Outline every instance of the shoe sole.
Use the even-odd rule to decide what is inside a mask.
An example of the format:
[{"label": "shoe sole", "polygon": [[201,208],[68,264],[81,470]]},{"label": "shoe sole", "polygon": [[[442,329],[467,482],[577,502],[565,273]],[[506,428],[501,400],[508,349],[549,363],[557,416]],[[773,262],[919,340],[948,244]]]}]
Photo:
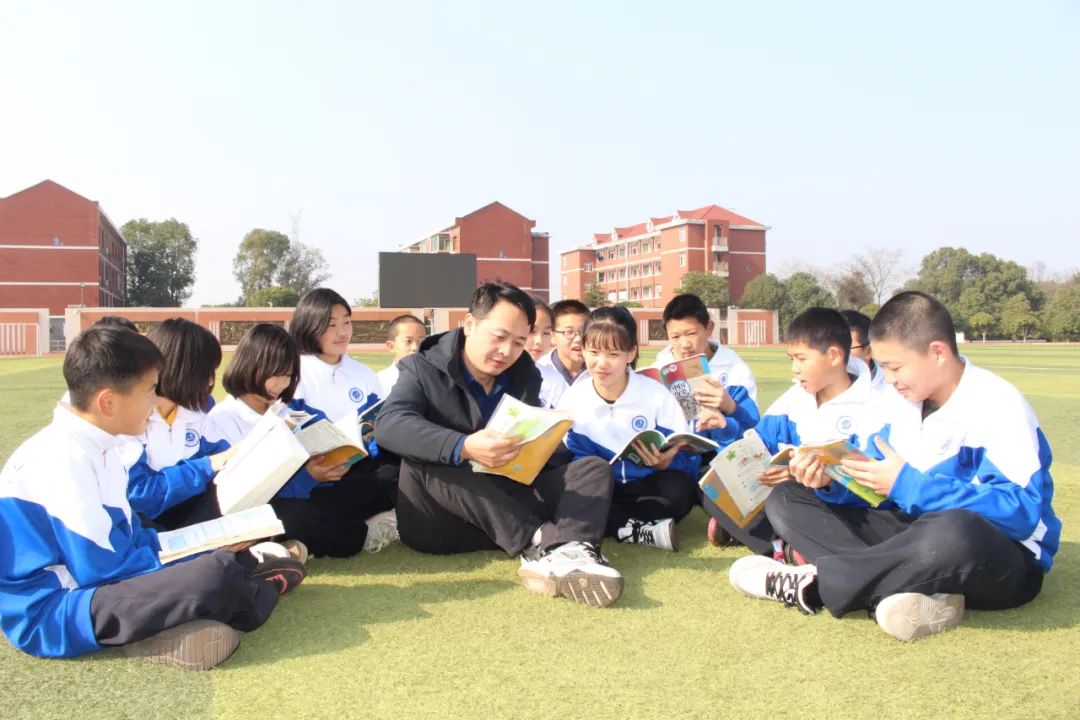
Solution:
[{"label": "shoe sole", "polygon": [[574,570],[562,577],[554,578],[534,573],[525,569],[519,569],[518,573],[525,588],[530,591],[548,597],[556,597],[561,596],[574,602],[600,608],[608,607],[620,598],[624,582],[622,577],[610,577]]},{"label": "shoe sole", "polygon": [[222,663],[232,655],[240,644],[240,632],[220,622],[201,620],[189,623],[164,631],[146,639],[123,647],[124,654],[128,657],[150,663],[167,665],[187,670],[206,671]]},{"label": "shoe sole", "polygon": [[677,527],[677,523],[673,521],[670,526],[670,542],[671,546],[670,551],[675,552],[679,551],[679,539]]},{"label": "shoe sole", "polygon": [[907,642],[938,633],[957,626],[962,622],[964,611],[964,595],[946,595],[942,597],[929,596],[917,593],[903,593],[888,597],[879,604],[875,614],[879,626],[888,634],[899,640]]}]

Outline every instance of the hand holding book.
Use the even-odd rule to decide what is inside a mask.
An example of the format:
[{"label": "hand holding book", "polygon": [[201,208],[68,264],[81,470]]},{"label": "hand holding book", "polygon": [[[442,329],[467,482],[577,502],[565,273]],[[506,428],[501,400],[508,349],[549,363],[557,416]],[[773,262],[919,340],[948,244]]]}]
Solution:
[{"label": "hand holding book", "polygon": [[487,467],[500,467],[514,460],[520,451],[523,439],[520,435],[505,436],[490,428],[486,427],[466,437],[461,452],[462,459],[473,461]]}]

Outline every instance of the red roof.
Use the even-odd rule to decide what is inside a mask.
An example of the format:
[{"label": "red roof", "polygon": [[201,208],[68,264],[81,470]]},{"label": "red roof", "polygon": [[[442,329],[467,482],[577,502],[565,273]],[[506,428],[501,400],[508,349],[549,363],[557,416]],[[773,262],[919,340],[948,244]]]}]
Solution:
[{"label": "red roof", "polygon": [[738,214],[719,206],[713,204],[693,210],[679,210],[678,213],[681,219],[718,220],[726,221],[730,224],[741,225],[761,225],[763,224]]},{"label": "red roof", "polygon": [[615,229],[615,233],[619,238],[632,237],[646,233],[647,231],[646,223],[640,223],[635,225],[621,228],[617,227]]},{"label": "red roof", "polygon": [[653,225],[661,225],[670,222],[673,216],[669,216],[656,218],[657,217],[650,218]]},{"label": "red roof", "polygon": [[597,243],[601,243],[605,242],[610,241],[611,237],[611,233],[594,233],[594,239]]}]

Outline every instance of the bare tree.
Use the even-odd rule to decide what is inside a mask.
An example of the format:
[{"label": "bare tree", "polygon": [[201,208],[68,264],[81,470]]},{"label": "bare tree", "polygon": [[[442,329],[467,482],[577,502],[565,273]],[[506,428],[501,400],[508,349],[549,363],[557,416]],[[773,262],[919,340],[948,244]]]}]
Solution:
[{"label": "bare tree", "polygon": [[846,267],[847,272],[861,278],[871,290],[876,304],[881,305],[892,291],[902,284],[906,274],[903,264],[904,251],[899,249],[868,248],[865,252],[854,255],[852,259]]}]

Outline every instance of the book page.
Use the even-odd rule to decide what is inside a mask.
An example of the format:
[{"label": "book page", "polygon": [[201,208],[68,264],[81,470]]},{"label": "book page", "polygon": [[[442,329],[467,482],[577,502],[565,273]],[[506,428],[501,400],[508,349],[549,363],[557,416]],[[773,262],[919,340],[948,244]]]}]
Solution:
[{"label": "book page", "polygon": [[296,432],[296,438],[310,455],[322,455],[343,446],[354,444],[352,440],[335,424],[326,419],[322,419]]},{"label": "book page", "polygon": [[283,534],[284,528],[270,505],[260,505],[246,510],[168,532],[158,532],[158,538],[161,548],[159,555],[163,563],[236,542]]},{"label": "book page", "polygon": [[664,446],[666,438],[660,432],[654,429],[649,429],[639,433],[629,440],[623,447],[612,459],[609,464],[613,465],[620,460],[625,460],[644,467],[644,462],[632,445],[638,440],[643,444],[651,447],[658,451]]},{"label": "book page", "polygon": [[743,439],[733,443],[720,451],[710,464],[711,468],[722,483],[736,506],[743,515],[748,515],[765,501],[772,488],[761,483],[759,477],[769,466],[770,455],[762,440],[753,430],[748,430]]},{"label": "book page", "polygon": [[272,415],[264,415],[238,446],[236,454],[228,460],[225,467],[214,479],[219,507],[223,513],[235,512],[266,503],[308,459],[309,454],[283,419]]},{"label": "book page", "polygon": [[504,394],[486,426],[503,437],[521,436],[521,445],[530,442],[538,438],[558,423],[570,419],[570,414],[530,406],[508,395]]}]

